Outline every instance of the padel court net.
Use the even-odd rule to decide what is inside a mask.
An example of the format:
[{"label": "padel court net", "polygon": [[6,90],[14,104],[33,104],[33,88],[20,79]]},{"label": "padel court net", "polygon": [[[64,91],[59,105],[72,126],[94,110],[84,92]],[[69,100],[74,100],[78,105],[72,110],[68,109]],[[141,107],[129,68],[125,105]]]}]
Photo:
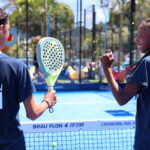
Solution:
[{"label": "padel court net", "polygon": [[133,148],[134,141],[135,127],[135,120],[133,119],[118,119],[108,120],[104,119],[106,120],[102,120],[72,121],[64,122],[60,121],[56,122],[23,122],[21,123],[21,127],[24,132],[27,150],[132,150]]}]

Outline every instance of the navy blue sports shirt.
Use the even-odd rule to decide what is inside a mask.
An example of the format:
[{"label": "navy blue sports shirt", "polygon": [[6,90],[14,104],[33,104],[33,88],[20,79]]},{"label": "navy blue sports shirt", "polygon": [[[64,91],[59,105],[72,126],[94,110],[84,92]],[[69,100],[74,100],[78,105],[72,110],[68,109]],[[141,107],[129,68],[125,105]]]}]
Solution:
[{"label": "navy blue sports shirt", "polygon": [[148,57],[143,58],[140,63],[137,67],[133,75],[129,81],[127,82],[129,83],[133,83],[141,85],[141,90],[138,95],[137,100],[137,105],[136,122],[136,127],[135,142],[134,146],[135,150],[149,150],[150,148],[150,56],[146,56]]},{"label": "navy blue sports shirt", "polygon": [[20,103],[23,101],[32,94],[35,90],[32,80],[31,80],[29,72],[27,66],[21,61],[14,58],[12,58],[1,52],[0,57],[0,150],[23,150],[25,149],[24,138],[23,134],[18,127],[20,125],[19,122],[16,117],[18,113],[20,107]]}]

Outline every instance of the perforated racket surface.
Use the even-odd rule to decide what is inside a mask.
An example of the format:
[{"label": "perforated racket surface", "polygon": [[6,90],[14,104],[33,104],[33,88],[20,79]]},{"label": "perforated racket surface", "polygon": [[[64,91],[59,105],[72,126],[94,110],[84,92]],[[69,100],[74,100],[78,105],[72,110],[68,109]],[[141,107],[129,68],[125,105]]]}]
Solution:
[{"label": "perforated racket surface", "polygon": [[44,37],[38,42],[37,47],[37,59],[40,69],[46,80],[48,87],[53,87],[61,71],[64,64],[65,55],[63,46],[62,45],[60,41],[54,38],[50,37]]}]

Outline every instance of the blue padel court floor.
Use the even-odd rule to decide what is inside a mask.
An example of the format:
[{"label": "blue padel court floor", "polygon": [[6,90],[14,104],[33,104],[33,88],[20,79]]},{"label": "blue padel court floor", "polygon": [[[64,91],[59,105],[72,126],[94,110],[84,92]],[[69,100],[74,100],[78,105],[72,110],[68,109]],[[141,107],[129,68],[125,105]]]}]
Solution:
[{"label": "blue padel court floor", "polygon": [[[111,92],[109,91],[61,91],[63,92],[58,91],[56,92],[58,101],[57,104],[53,107],[55,111],[51,114],[50,114],[48,109],[35,121],[57,121],[62,120],[60,121],[75,120],[91,120],[100,119],[127,118],[134,117],[136,112],[136,99],[134,98],[127,104],[123,106],[119,106],[115,100]],[[32,121],[26,118],[25,110],[23,104],[21,104],[21,108],[19,114],[20,121],[26,122],[27,121]],[[40,103],[43,99],[44,95],[44,92],[36,92],[35,91],[34,96],[36,103]]]}]

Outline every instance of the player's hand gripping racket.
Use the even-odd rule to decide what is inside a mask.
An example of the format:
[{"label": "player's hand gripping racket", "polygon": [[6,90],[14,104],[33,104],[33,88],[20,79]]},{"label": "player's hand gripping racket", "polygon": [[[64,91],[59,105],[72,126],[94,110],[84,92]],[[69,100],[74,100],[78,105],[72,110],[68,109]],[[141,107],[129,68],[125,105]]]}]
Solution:
[{"label": "player's hand gripping racket", "polygon": [[[44,37],[38,42],[37,47],[37,60],[41,71],[45,78],[46,82],[48,86],[48,92],[52,91],[53,89],[53,87],[63,67],[64,63],[65,56],[64,49],[62,45],[59,40],[56,39],[51,37]],[[54,111],[52,107],[50,108],[50,112],[52,112]]]}]

